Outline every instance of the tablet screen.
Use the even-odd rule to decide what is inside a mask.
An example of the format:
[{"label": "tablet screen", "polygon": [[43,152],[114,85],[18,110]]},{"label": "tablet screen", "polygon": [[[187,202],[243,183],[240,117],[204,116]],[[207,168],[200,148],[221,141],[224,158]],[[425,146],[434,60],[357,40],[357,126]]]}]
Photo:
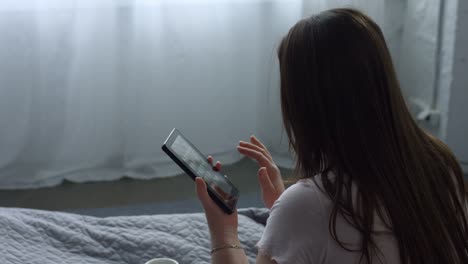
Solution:
[{"label": "tablet screen", "polygon": [[224,200],[226,204],[232,204],[236,198],[232,196],[232,189],[233,187],[229,181],[220,173],[213,170],[211,166],[204,157],[200,156],[197,150],[196,150],[181,136],[178,134],[171,147],[174,152],[178,155],[180,159],[184,161],[197,176],[202,177],[205,181],[218,195],[218,197]]}]

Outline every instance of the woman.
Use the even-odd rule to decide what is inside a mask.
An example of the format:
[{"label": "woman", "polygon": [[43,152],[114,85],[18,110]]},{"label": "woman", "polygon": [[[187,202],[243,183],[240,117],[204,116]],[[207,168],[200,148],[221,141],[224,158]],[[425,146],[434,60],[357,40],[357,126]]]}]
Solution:
[{"label": "woman", "polygon": [[[253,136],[250,143],[241,142],[237,149],[243,154],[256,160],[260,166],[259,178],[266,207],[272,209],[262,238],[258,244],[259,253],[256,263],[438,263],[468,263],[468,241],[462,171],[453,154],[442,142],[427,134],[414,122],[403,99],[393,65],[381,30],[369,17],[353,9],[333,9],[297,22],[283,39],[278,50],[281,78],[281,101],[283,120],[292,148],[296,155],[296,170],[302,179],[285,191],[279,171],[266,148]],[[210,230],[213,248],[212,263],[248,263],[237,237],[237,214],[226,215],[209,199],[204,181],[197,178],[197,194],[204,207]]]}]

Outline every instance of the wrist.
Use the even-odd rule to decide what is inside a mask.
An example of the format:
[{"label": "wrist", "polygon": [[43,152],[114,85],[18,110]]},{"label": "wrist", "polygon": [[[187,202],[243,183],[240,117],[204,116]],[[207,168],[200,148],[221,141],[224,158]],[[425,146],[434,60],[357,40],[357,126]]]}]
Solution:
[{"label": "wrist", "polygon": [[211,243],[212,247],[217,247],[225,245],[240,245],[240,240],[239,242],[238,236],[237,229],[226,229],[222,231],[214,233],[213,231],[211,234]]},{"label": "wrist", "polygon": [[235,244],[231,245],[225,245],[217,247],[213,247],[211,250],[210,254],[213,255],[213,254],[222,250],[229,250],[227,249],[234,250],[244,250],[244,248],[242,246]]}]

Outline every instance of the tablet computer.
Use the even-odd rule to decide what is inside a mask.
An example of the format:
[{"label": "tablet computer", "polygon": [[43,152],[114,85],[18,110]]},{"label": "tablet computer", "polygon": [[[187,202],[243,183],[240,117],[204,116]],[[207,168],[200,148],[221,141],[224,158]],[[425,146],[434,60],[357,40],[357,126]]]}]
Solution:
[{"label": "tablet computer", "polygon": [[220,208],[229,214],[233,213],[235,210],[239,196],[239,190],[230,182],[226,176],[217,171],[213,170],[212,165],[207,160],[207,156],[203,155],[193,144],[176,129],[174,128],[162,146],[162,150],[181,168],[194,180],[197,177],[201,177],[205,182],[207,186],[207,190],[210,196]]}]

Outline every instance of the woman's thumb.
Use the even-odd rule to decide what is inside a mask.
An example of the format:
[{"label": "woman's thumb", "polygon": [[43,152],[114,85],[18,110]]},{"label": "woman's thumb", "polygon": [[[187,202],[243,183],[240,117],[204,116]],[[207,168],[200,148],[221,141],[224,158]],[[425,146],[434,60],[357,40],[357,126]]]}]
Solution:
[{"label": "woman's thumb", "polygon": [[258,175],[261,188],[263,193],[267,193],[275,191],[274,185],[272,183],[269,177],[266,167],[261,167],[258,172]]},{"label": "woman's thumb", "polygon": [[208,194],[206,185],[204,180],[199,177],[198,176],[195,180],[196,186],[196,191],[198,198],[201,202],[203,206],[205,209],[209,207],[210,203],[210,199],[209,194]]}]

